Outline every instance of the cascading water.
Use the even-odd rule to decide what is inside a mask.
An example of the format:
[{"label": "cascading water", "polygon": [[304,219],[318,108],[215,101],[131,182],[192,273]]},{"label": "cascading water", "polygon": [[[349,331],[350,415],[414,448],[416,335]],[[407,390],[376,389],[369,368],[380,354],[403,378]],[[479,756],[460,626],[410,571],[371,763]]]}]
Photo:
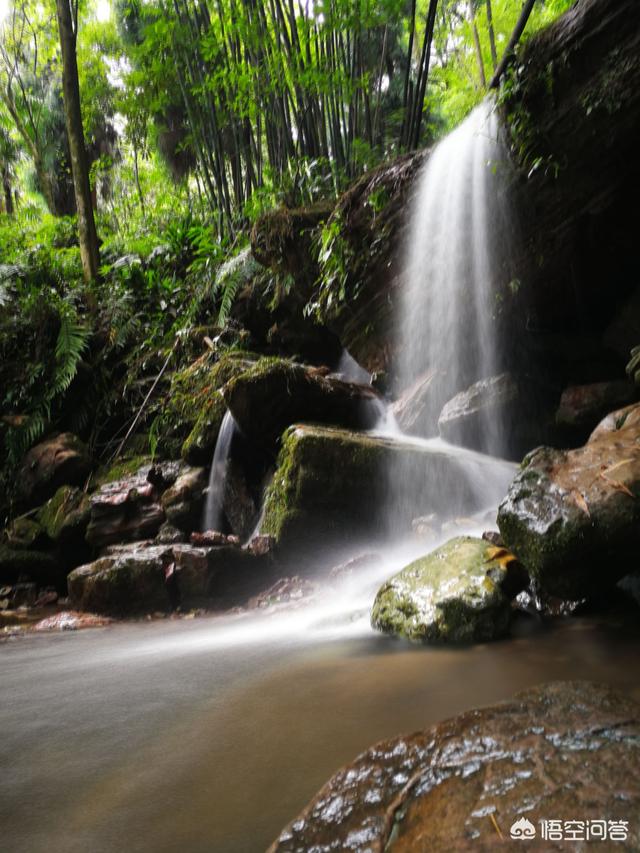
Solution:
[{"label": "cascading water", "polygon": [[227,466],[233,438],[237,428],[236,423],[230,411],[227,411],[223,419],[218,436],[211,466],[202,526],[202,531],[221,531],[224,523],[223,510],[223,503]]},{"label": "cascading water", "polygon": [[[511,227],[506,195],[509,160],[506,148],[501,144],[497,117],[489,99],[476,108],[462,124],[436,147],[424,166],[411,212],[405,267],[405,284],[401,300],[396,372],[400,390],[408,389],[425,374],[436,374],[425,403],[426,411],[423,422],[431,424],[431,435],[437,435],[437,419],[444,402],[475,381],[496,374],[501,364],[494,316],[498,286],[509,281],[510,240]],[[417,478],[400,464],[388,472],[388,501],[391,530],[397,534],[406,529],[407,518],[427,510],[445,519],[457,513],[456,503],[446,496],[452,490],[442,480],[436,464],[428,475]],[[476,495],[479,506],[495,506],[503,495],[512,473],[512,466],[497,460],[491,464],[482,457],[434,438],[421,441],[423,448],[437,454],[446,452],[459,477],[458,492]],[[481,419],[484,446],[498,457],[504,449],[504,425],[494,412]]]},{"label": "cascading water", "polygon": [[[505,196],[508,154],[500,139],[498,122],[492,102],[487,99],[471,113],[467,119],[435,148],[423,169],[411,215],[405,272],[405,285],[401,301],[399,361],[396,367],[400,389],[406,389],[427,371],[437,371],[437,391],[430,395],[426,405],[432,407],[427,416],[436,431],[437,418],[443,403],[474,381],[495,374],[500,366],[499,347],[492,316],[496,308],[495,294],[499,285],[509,281],[508,265],[511,222]],[[495,418],[485,420],[486,444],[494,455],[503,449],[502,424]]]}]

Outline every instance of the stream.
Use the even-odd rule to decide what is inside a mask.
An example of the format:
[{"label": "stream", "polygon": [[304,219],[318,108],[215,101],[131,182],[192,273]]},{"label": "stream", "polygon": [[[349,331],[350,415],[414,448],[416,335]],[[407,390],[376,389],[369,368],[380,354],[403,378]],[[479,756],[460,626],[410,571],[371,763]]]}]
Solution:
[{"label": "stream", "polygon": [[527,617],[516,623],[513,639],[464,649],[418,648],[373,633],[364,618],[326,622],[321,604],[291,614],[257,615],[121,624],[74,634],[24,637],[0,648],[2,667],[0,813],[2,849],[16,853],[65,853],[125,850],[129,853],[249,853],[263,850],[336,769],[377,740],[422,727],[469,708],[507,698],[527,686],[554,679],[603,680],[640,698],[640,631],[619,625],[617,618],[572,618],[545,625]]}]

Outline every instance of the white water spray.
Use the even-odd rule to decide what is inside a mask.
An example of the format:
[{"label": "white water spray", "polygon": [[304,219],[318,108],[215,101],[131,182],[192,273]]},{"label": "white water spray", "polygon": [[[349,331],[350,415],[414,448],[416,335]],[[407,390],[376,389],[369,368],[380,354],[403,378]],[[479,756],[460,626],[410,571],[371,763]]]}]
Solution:
[{"label": "white water spray", "polygon": [[[498,285],[508,280],[509,215],[504,198],[509,155],[500,141],[498,122],[491,101],[485,101],[472,112],[465,121],[436,147],[423,169],[411,215],[409,239],[407,247],[405,284],[401,305],[398,375],[401,389],[406,389],[421,375],[430,370],[438,370],[440,391],[430,395],[428,420],[435,425],[442,403],[476,380],[493,375],[499,370],[499,350],[493,317],[496,308],[495,295]],[[487,433],[487,446],[498,455],[503,447],[501,424],[488,419],[483,426]]]},{"label": "white water spray", "polygon": [[224,491],[231,444],[237,427],[230,411],[227,411],[222,421],[215,448],[210,473],[205,507],[203,515],[202,530],[206,531],[210,530],[221,531],[224,523],[223,506]]}]

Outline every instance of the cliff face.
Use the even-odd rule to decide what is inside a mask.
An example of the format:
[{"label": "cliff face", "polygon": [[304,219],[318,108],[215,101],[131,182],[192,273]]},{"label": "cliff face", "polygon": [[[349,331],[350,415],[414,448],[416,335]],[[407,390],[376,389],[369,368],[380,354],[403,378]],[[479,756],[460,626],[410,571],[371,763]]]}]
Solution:
[{"label": "cliff face", "polygon": [[526,44],[504,105],[515,156],[523,176],[517,194],[522,222],[522,250],[517,262],[525,288],[524,296],[528,327],[542,331],[587,332],[600,331],[635,285],[639,284],[635,259],[638,223],[637,191],[640,186],[640,162],[637,149],[640,124],[640,5],[634,0],[580,0],[569,12]]},{"label": "cliff face", "polygon": [[[512,269],[521,286],[501,295],[503,327],[499,333],[511,337],[511,355],[516,362],[530,367],[532,358],[540,360],[545,370],[576,348],[595,350],[595,367],[577,363],[567,369],[567,379],[591,379],[621,368],[624,352],[608,357],[601,340],[606,327],[640,283],[636,272],[637,190],[640,185],[640,161],[637,150],[640,121],[640,4],[635,0],[579,0],[568,13],[528,42],[503,85],[500,106],[517,170],[513,189],[521,239]],[[429,151],[404,157],[363,177],[343,196],[327,223],[335,229],[334,251],[340,254],[344,270],[344,298],[320,303],[319,315],[358,360],[371,371],[388,369],[396,343],[393,326],[402,274],[401,257],[408,211],[417,174]],[[557,336],[563,337],[566,350],[560,353]]]}]

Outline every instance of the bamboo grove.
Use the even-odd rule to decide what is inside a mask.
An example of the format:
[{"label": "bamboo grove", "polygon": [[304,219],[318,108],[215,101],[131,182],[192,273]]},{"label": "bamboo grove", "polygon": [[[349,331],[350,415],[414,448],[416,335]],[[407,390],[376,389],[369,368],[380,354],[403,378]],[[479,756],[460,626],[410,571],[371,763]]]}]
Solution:
[{"label": "bamboo grove", "polygon": [[[150,28],[172,65],[186,115],[200,189],[217,215],[221,232],[233,231],[238,212],[266,179],[278,181],[287,174],[294,177],[310,164],[330,179],[334,189],[376,160],[419,144],[437,0],[430,0],[424,24],[420,27],[415,0],[408,11],[403,0],[325,0],[321,3],[298,0],[164,0],[161,9],[128,8],[130,26],[135,13],[143,18],[134,24],[139,39],[148,38]],[[157,61],[157,54],[149,55],[148,47],[139,61]],[[419,62],[411,60],[420,36]]]}]

